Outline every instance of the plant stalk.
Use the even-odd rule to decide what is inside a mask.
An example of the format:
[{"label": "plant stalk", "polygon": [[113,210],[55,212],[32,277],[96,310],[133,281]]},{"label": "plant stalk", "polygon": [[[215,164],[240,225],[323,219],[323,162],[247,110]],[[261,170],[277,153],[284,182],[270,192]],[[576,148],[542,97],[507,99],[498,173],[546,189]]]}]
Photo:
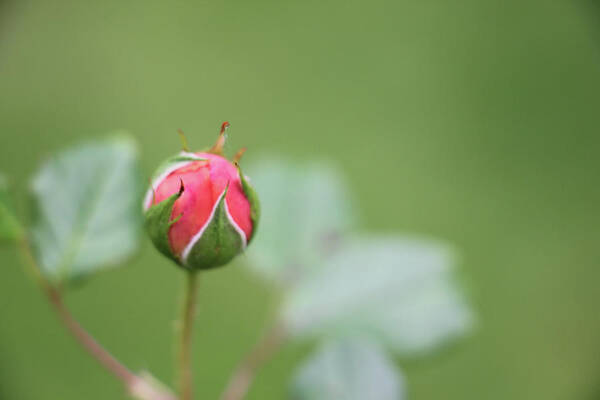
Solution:
[{"label": "plant stalk", "polygon": [[244,399],[257,373],[262,366],[271,359],[286,339],[286,334],[281,323],[274,323],[261,337],[254,346],[240,362],[234,371],[223,393],[220,398],[222,400],[240,400]]},{"label": "plant stalk", "polygon": [[186,279],[186,285],[183,303],[183,307],[181,321],[181,332],[179,354],[179,392],[181,400],[192,400],[193,386],[193,379],[191,363],[191,350],[193,326],[195,315],[195,309],[198,285],[197,272],[193,271],[187,274]]},{"label": "plant stalk", "polygon": [[141,400],[175,400],[174,396],[162,389],[158,389],[143,378],[133,373],[124,365],[98,343],[75,319],[66,306],[63,301],[61,292],[41,274],[39,267],[33,255],[29,244],[26,239],[22,239],[20,243],[21,252],[25,259],[30,271],[40,286],[62,323],[82,347],[106,369],[122,382],[129,394]]},{"label": "plant stalk", "polygon": [[48,285],[45,289],[49,302],[52,304],[61,321],[78,342],[102,365],[129,388],[137,382],[138,377],[122,364],[96,341],[73,317],[64,304],[60,292],[53,287]]}]

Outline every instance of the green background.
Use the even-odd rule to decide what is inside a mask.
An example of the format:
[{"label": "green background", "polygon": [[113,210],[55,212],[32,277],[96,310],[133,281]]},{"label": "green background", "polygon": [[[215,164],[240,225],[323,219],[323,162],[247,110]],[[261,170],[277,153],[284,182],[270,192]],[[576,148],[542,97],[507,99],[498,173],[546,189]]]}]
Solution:
[{"label": "green background", "polygon": [[[399,361],[408,379],[410,399],[600,399],[600,249],[599,129],[600,125],[600,5],[591,1],[313,1],[92,1],[0,1],[0,170],[9,176],[17,191],[18,209],[25,216],[27,179],[47,155],[68,143],[119,128],[129,129],[140,141],[145,174],[180,146],[175,130],[182,127],[194,148],[212,143],[222,121],[230,120],[230,151],[248,145],[247,158],[274,152],[295,159],[331,157],[345,169],[360,206],[362,226],[370,230],[419,233],[446,239],[461,250],[464,279],[468,280],[479,324],[477,332],[448,350],[425,359]],[[67,337],[32,281],[24,273],[15,250],[0,248],[0,399],[122,399],[122,388]],[[164,381],[172,381],[172,334],[181,274],[145,242],[140,257],[124,269],[103,273],[67,298],[82,323],[133,369],[147,368]],[[194,358],[198,398],[215,399],[233,366],[259,333],[273,295],[241,263],[206,274],[202,282]],[[291,345],[260,373],[249,399],[283,399],[288,378],[312,344]]]}]

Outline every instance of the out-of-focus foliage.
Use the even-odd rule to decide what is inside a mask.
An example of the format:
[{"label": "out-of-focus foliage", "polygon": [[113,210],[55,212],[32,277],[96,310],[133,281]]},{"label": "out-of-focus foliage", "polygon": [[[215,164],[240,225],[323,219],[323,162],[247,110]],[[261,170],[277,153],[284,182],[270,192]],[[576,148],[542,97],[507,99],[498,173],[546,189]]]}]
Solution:
[{"label": "out-of-focus foliage", "polygon": [[[449,248],[431,240],[389,235],[349,235],[349,206],[353,201],[340,172],[330,166],[307,163],[301,166],[282,162],[263,163],[251,169],[256,189],[266,207],[261,226],[267,234],[257,238],[257,248],[249,250],[251,265],[262,272],[260,261],[271,260],[268,276],[294,278],[282,293],[281,319],[294,338],[340,338],[355,336],[368,338],[382,347],[404,355],[425,352],[448,340],[465,334],[472,327],[473,317],[455,281],[454,259]],[[298,380],[302,399],[334,398],[344,400],[359,398],[373,388],[379,385],[377,374],[364,374],[360,382],[354,382],[353,371],[345,370],[344,345],[325,350],[304,368]],[[351,366],[363,355],[358,349],[347,361]],[[355,383],[360,388],[337,393],[335,387],[352,388]],[[381,394],[362,398],[399,398]],[[348,351],[357,350],[352,345]],[[297,241],[300,248],[293,247]],[[367,385],[364,392],[360,386]]]},{"label": "out-of-focus foliage", "polygon": [[283,313],[293,333],[299,336],[361,334],[380,341],[399,353],[404,354],[420,353],[431,349],[451,338],[460,336],[469,330],[473,321],[471,313],[455,283],[453,260],[447,248],[432,241],[396,236],[355,236],[348,239],[334,255],[323,264],[320,270],[309,277],[296,288],[287,299]]},{"label": "out-of-focus foliage", "polygon": [[339,172],[327,162],[315,163],[294,164],[275,158],[269,158],[248,168],[248,174],[257,190],[261,204],[261,218],[258,235],[248,251],[251,266],[269,279],[285,285],[292,285],[318,266],[323,257],[337,241],[338,237],[354,225],[355,217],[352,207],[353,202],[344,184],[344,180]]},{"label": "out-of-focus foliage", "polygon": [[12,241],[18,239],[22,234],[22,229],[18,220],[15,214],[12,202],[10,198],[10,194],[6,178],[0,174],[0,241]]},{"label": "out-of-focus foliage", "polygon": [[290,400],[330,400],[334,399],[355,400],[375,399],[380,400],[404,400],[404,381],[393,361],[375,343],[362,339],[344,339],[325,343],[307,360],[299,368],[291,385],[290,394]]},{"label": "out-of-focus foliage", "polygon": [[131,139],[122,133],[114,138],[83,144],[60,152],[45,163],[33,179],[32,186],[35,209],[35,219],[32,236],[35,253],[42,270],[51,280],[58,281],[81,278],[101,268],[114,265],[129,257],[136,249],[139,241],[141,208],[140,194],[142,181],[139,172],[137,147]]}]

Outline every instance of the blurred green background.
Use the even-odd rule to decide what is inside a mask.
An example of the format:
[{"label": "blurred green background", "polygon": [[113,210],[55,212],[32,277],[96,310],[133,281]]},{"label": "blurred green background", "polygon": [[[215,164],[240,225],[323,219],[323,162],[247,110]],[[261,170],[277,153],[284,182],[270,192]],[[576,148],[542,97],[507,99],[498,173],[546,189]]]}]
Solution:
[{"label": "blurred green background", "polygon": [[[591,1],[302,1],[92,1],[0,1],[0,168],[17,187],[20,213],[26,216],[27,179],[47,154],[79,139],[126,127],[139,139],[146,175],[165,157],[179,149],[176,128],[185,130],[194,148],[212,143],[222,120],[231,121],[230,150],[248,145],[248,159],[272,152],[298,159],[331,157],[343,167],[356,194],[364,226],[370,230],[416,232],[448,240],[461,250],[463,273],[469,283],[480,326],[476,334],[444,352],[426,359],[401,361],[412,399],[600,399],[600,248],[600,160],[600,5]],[[13,248],[1,248],[0,253],[0,399],[123,399],[121,386],[75,346],[54,317],[34,283],[25,275]],[[68,302],[83,324],[133,369],[147,368],[164,381],[172,381],[172,329],[181,274],[145,242],[141,257],[124,269],[104,273],[68,296]],[[202,283],[194,357],[198,398],[215,399],[235,363],[260,332],[272,294],[241,263],[206,275]],[[311,345],[290,346],[258,376],[249,399],[282,399],[293,368]]]}]

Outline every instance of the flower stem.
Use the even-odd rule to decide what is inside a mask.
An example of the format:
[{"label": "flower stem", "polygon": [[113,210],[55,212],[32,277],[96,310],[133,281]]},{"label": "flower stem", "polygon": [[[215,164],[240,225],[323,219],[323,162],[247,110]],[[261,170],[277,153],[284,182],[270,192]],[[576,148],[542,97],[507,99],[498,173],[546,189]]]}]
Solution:
[{"label": "flower stem", "polygon": [[193,271],[187,273],[186,280],[186,284],[182,314],[179,356],[179,392],[181,400],[192,400],[192,395],[193,387],[192,380],[191,357],[191,343],[195,313],[195,309],[197,290],[197,272]]},{"label": "flower stem", "polygon": [[116,377],[124,383],[127,388],[131,387],[137,382],[138,377],[122,364],[99,344],[73,317],[64,304],[60,292],[51,286],[47,286],[45,289],[49,301],[53,306],[60,319],[65,326],[80,344],[110,372]]},{"label": "flower stem", "polygon": [[271,328],[266,331],[254,346],[240,362],[230,378],[225,390],[219,399],[223,400],[240,400],[245,397],[258,371],[277,351],[285,340],[286,336],[285,332],[281,323],[274,323]]},{"label": "flower stem", "polygon": [[41,274],[37,263],[32,253],[31,248],[27,239],[22,239],[20,243],[21,252],[31,273],[38,283],[63,324],[82,347],[105,368],[121,381],[129,393],[136,398],[144,400],[176,400],[167,390],[156,387],[131,371],[98,343],[75,319],[65,305],[63,301],[61,292]]}]

